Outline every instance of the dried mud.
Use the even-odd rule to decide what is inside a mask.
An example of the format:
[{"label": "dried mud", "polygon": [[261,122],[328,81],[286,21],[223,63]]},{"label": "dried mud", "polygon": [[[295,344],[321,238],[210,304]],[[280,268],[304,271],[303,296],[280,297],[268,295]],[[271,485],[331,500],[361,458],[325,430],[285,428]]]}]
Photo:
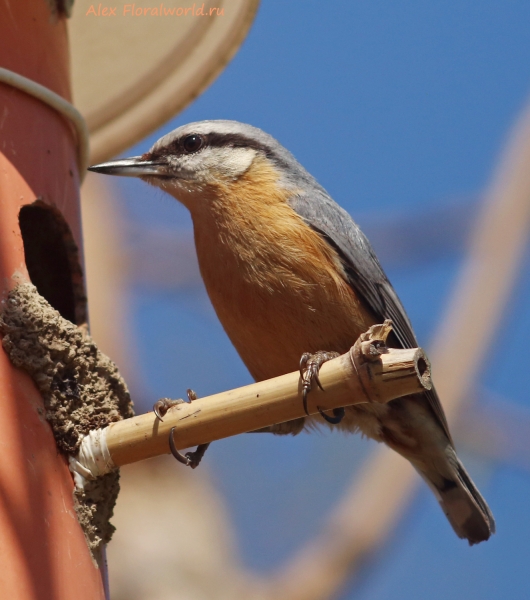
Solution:
[{"label": "dried mud", "polygon": [[[133,416],[132,402],[126,385],[114,363],[99,351],[92,339],[83,330],[64,318],[39,294],[33,285],[24,283],[13,289],[2,303],[2,310],[0,314],[0,333],[3,337],[2,346],[15,366],[24,370],[31,376],[43,397],[47,420],[51,426],[59,450],[66,455],[75,455],[80,445],[81,437],[91,430],[104,427],[116,421]],[[97,557],[102,544],[110,541],[114,528],[110,523],[119,488],[119,472],[117,471],[87,483],[83,492],[74,492],[77,515],[93,555]]]}]

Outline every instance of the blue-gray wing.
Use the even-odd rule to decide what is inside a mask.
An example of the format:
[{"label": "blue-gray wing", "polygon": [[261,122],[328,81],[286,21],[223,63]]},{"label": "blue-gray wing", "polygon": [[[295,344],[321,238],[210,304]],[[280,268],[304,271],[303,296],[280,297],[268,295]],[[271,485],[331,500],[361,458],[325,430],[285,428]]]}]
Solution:
[{"label": "blue-gray wing", "polygon": [[[382,268],[368,240],[349,214],[331,199],[324,189],[311,190],[310,194],[301,194],[292,197],[289,202],[293,209],[334,248],[342,259],[348,282],[365,304],[374,314],[379,323],[388,318],[392,320],[394,335],[402,348],[413,348],[418,346],[410,321],[397,295]],[[452,441],[445,415],[435,389],[425,393],[435,414],[438,418],[448,438]]]}]

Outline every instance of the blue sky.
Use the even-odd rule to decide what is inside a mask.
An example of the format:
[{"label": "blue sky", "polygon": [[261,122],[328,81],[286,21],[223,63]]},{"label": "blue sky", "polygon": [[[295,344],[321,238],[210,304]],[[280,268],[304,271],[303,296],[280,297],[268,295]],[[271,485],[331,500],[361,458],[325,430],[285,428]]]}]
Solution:
[{"label": "blue sky", "polygon": [[[530,95],[530,3],[522,1],[394,2],[378,0],[291,3],[263,0],[255,24],[238,54],[214,84],[176,119],[126,154],[142,153],[157,137],[183,123],[210,118],[234,119],[259,126],[279,139],[369,233],[396,221],[432,221],[436,211],[459,211],[471,218],[475,204],[487,185],[511,126]],[[530,475],[511,466],[484,464],[480,458],[463,455],[498,519],[498,534],[488,543],[472,549],[456,538],[428,490],[422,489],[380,559],[361,579],[350,583],[341,600],[476,598],[481,600],[529,598],[530,586],[526,576],[530,541]],[[238,534],[241,556],[247,566],[265,573],[281,563],[305,540],[309,539],[373,445],[359,438],[317,433],[289,439],[247,435],[219,442],[211,448],[204,462],[226,497]],[[201,289],[159,291],[137,286],[133,291],[139,352],[150,401],[162,396],[181,396],[188,386],[202,395],[249,383],[250,377],[221,329]],[[387,270],[414,323],[422,345],[427,345],[441,314],[462,256],[462,244],[455,229],[454,252],[449,229],[441,252],[425,261],[388,261]],[[192,227],[185,209],[138,181],[121,181],[128,218],[138,224],[173,229],[176,236]],[[521,365],[506,360],[500,375],[489,368],[479,385],[528,406],[528,386],[515,376]],[[527,263],[504,323],[520,323],[513,346],[524,350],[529,329],[530,276]],[[389,254],[381,238],[382,257]]]}]

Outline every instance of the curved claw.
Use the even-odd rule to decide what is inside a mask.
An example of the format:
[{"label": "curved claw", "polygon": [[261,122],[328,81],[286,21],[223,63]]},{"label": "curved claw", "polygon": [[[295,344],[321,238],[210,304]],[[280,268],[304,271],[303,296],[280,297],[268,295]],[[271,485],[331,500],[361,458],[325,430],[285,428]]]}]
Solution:
[{"label": "curved claw", "polygon": [[320,381],[318,370],[313,376],[314,381],[316,382],[321,391],[325,391]]},{"label": "curved claw", "polygon": [[308,410],[307,402],[308,394],[310,390],[310,388],[304,385],[302,393],[303,405],[304,410],[306,415],[310,417]]},{"label": "curved claw", "polygon": [[306,352],[307,353],[302,354],[300,361],[299,368],[300,375],[303,379],[304,374],[304,370],[308,361],[310,357],[310,353]]},{"label": "curved claw", "polygon": [[175,426],[170,430],[169,439],[169,444],[171,453],[176,459],[179,462],[194,469],[199,465],[206,451],[210,444],[209,443],[201,444],[192,452],[187,452],[185,456],[177,450],[174,440],[174,436]]},{"label": "curved claw", "polygon": [[171,405],[170,401],[168,399],[164,398],[157,401],[153,406],[153,411],[157,418],[163,423],[163,416],[165,416],[169,409]]},{"label": "curved claw", "polygon": [[176,460],[183,464],[187,466],[191,466],[192,461],[188,455],[189,453],[185,456],[180,453],[177,449],[174,442],[174,432],[176,428],[172,427],[170,431],[169,438],[169,444],[172,455],[176,458]]},{"label": "curved claw", "polygon": [[159,407],[157,402],[153,406],[153,411],[159,421],[163,422],[163,420],[162,416],[159,411]]},{"label": "curved claw", "polygon": [[316,406],[320,414],[328,423],[336,425],[340,423],[343,419],[345,415],[345,409],[342,407],[333,409],[333,417],[330,417],[324,413],[320,406]]}]

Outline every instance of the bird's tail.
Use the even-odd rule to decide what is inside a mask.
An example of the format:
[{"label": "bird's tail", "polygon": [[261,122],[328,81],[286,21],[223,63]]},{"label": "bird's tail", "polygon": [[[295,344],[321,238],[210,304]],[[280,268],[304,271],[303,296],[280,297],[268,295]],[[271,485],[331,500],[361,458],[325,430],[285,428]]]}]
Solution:
[{"label": "bird's tail", "polygon": [[454,530],[459,537],[468,540],[470,545],[476,544],[487,540],[495,531],[495,523],[494,518],[487,504],[458,458],[453,448],[450,446],[446,449],[451,467],[451,477],[441,476],[440,472],[428,470],[415,465],[419,473],[433,491]]}]

